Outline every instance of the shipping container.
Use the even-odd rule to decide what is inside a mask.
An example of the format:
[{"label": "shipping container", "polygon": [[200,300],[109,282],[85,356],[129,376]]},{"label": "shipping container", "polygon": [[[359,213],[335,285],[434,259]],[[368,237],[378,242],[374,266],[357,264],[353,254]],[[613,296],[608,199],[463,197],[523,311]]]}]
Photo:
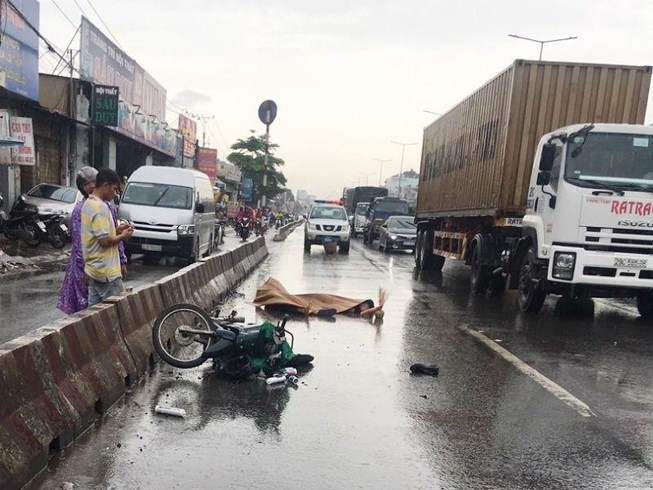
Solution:
[{"label": "shipping container", "polygon": [[651,66],[629,66],[516,60],[513,64],[430,125],[424,129],[419,189],[416,212],[418,218],[439,218],[505,215],[520,216],[524,211],[534,153],[540,137],[553,129],[576,123],[598,123],[603,122],[643,124],[651,79]]}]

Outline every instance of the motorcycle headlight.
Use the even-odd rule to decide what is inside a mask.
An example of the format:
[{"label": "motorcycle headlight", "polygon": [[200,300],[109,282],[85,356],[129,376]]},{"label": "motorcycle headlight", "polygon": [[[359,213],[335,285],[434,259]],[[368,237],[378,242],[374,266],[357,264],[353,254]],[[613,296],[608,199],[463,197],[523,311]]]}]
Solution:
[{"label": "motorcycle headlight", "polygon": [[194,235],[195,233],[195,226],[193,225],[180,225],[177,227],[178,235]]},{"label": "motorcycle headlight", "polygon": [[573,277],[576,257],[576,253],[572,252],[556,252],[554,256],[552,275],[555,278],[560,279],[571,280]]}]

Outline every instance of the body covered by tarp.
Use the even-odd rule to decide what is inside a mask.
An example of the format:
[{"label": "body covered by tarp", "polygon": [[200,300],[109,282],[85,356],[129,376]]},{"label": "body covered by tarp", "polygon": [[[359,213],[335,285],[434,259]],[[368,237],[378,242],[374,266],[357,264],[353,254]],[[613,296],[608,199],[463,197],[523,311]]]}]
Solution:
[{"label": "body covered by tarp", "polygon": [[332,314],[339,313],[360,313],[360,311],[375,306],[372,299],[356,299],[330,294],[290,294],[279,281],[273,278],[269,278],[257,291],[253,304],[257,306],[301,313],[308,315],[319,315],[327,312]]}]

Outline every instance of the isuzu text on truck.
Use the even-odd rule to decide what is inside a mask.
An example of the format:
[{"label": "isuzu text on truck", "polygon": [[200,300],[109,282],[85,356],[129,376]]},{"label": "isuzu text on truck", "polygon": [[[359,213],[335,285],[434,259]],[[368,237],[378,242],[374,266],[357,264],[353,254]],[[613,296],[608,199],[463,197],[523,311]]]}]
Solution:
[{"label": "isuzu text on truck", "polygon": [[507,287],[518,290],[519,306],[524,312],[539,312],[548,293],[572,297],[636,297],[639,312],[645,319],[653,318],[653,126],[642,126],[651,77],[651,67],[518,61],[425,129],[416,217],[418,228],[416,264],[423,269],[441,269],[446,257],[463,260],[471,266],[470,283],[474,293],[501,292]]}]

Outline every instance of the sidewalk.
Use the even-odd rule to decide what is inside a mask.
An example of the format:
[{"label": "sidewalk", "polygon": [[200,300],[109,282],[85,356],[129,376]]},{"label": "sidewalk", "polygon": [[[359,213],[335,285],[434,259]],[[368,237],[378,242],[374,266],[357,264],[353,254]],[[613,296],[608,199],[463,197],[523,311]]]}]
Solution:
[{"label": "sidewalk", "polygon": [[22,241],[11,241],[0,235],[0,281],[4,281],[21,277],[26,275],[49,272],[55,270],[64,270],[68,263],[70,254],[70,244],[59,250],[55,249],[48,243],[43,243],[35,248],[28,247]]}]

